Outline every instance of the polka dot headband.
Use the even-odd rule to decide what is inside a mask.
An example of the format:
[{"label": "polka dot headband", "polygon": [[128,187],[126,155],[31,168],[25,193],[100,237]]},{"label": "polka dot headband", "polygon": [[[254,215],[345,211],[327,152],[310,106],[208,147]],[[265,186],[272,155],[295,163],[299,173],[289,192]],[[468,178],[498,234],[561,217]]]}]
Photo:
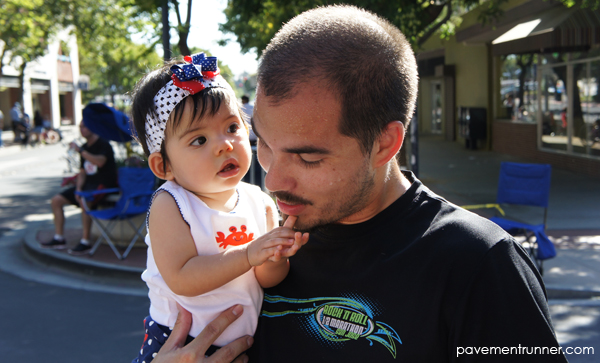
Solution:
[{"label": "polka dot headband", "polygon": [[231,90],[231,87],[221,75],[217,63],[217,57],[206,57],[204,53],[199,53],[191,56],[184,57],[186,63],[173,65],[171,68],[172,74],[172,80],[159,90],[154,98],[155,113],[148,113],[146,117],[145,129],[147,136],[147,145],[150,153],[159,152],[165,137],[164,131],[170,115],[174,108],[184,99],[188,96],[201,91],[206,88],[223,88]]}]

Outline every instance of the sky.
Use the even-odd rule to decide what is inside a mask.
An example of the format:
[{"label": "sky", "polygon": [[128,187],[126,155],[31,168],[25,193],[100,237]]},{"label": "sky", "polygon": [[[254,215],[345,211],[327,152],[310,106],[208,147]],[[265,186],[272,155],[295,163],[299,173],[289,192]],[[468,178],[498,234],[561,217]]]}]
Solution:
[{"label": "sky", "polygon": [[[237,76],[244,72],[252,74],[256,73],[257,65],[256,52],[254,51],[245,54],[241,54],[240,47],[233,34],[227,33],[226,38],[231,39],[225,47],[218,46],[217,41],[225,37],[219,31],[219,24],[225,23],[226,18],[223,12],[227,4],[227,0],[194,0],[192,6],[191,30],[188,39],[188,47],[198,47],[209,51],[230,67],[233,73]],[[187,2],[183,1],[180,7],[181,16],[185,19],[185,14],[187,14]],[[174,12],[170,13],[171,24],[176,24],[176,16]],[[172,33],[171,38],[171,43],[176,42],[177,36]]]}]

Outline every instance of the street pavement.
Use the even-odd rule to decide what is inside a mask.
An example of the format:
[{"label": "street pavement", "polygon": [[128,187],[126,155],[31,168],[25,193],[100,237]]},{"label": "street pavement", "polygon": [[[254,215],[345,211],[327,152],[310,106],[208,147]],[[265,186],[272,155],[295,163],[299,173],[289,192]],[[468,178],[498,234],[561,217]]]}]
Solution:
[{"label": "street pavement", "polygon": [[[76,129],[71,129],[63,144],[24,149],[19,146],[10,146],[0,149],[0,250],[0,284],[7,292],[0,299],[0,306],[11,312],[9,327],[18,327],[16,332],[1,332],[0,337],[0,357],[7,357],[7,362],[32,362],[52,345],[41,344],[29,327],[32,320],[38,322],[40,330],[53,331],[50,343],[62,347],[50,361],[80,361],[85,351],[91,352],[99,346],[121,344],[120,352],[110,359],[100,353],[98,361],[120,361],[131,358],[131,348],[137,348],[141,321],[147,313],[148,306],[145,286],[138,277],[144,266],[144,250],[136,247],[128,260],[119,261],[101,248],[96,256],[73,257],[61,252],[39,249],[39,237],[52,231],[52,219],[48,202],[62,179],[66,165],[63,158],[69,138],[77,137]],[[576,173],[553,169],[547,232],[558,248],[558,256],[545,263],[544,278],[548,292],[551,312],[558,339],[563,347],[593,347],[600,350],[600,218],[600,182]],[[447,142],[438,137],[421,137],[420,142],[420,179],[434,191],[459,206],[494,202],[499,168],[502,161],[526,161],[483,150],[468,150],[456,143]],[[76,242],[79,232],[79,211],[74,207],[67,210],[67,233],[73,233],[72,242]],[[108,330],[94,328],[90,321],[101,321],[112,328],[118,343],[107,338]],[[596,362],[595,355],[574,355],[567,356],[570,362]],[[525,219],[537,217],[527,210],[510,210]],[[70,353],[72,339],[82,353]],[[476,210],[480,214],[489,218],[490,210]],[[57,332],[54,323],[61,324]],[[45,315],[56,318],[46,320]]]},{"label": "street pavement", "polygon": [[[143,319],[148,313],[149,304],[146,292],[132,293],[136,290],[127,285],[127,281],[139,288],[144,283],[137,277],[126,280],[121,276],[98,270],[79,268],[66,269],[55,261],[39,258],[28,252],[23,242],[27,232],[34,232],[41,226],[51,222],[50,198],[59,190],[62,178],[70,174],[64,172],[68,169],[65,158],[68,143],[78,136],[78,128],[65,128],[65,141],[60,144],[22,148],[18,144],[0,148],[0,292],[0,310],[2,314],[2,328],[0,332],[0,363],[13,363],[54,362],[58,363],[101,362],[129,362],[137,355],[144,336]],[[67,210],[71,224],[79,222],[77,209],[73,207]],[[11,142],[12,135],[4,131],[3,136]]]}]

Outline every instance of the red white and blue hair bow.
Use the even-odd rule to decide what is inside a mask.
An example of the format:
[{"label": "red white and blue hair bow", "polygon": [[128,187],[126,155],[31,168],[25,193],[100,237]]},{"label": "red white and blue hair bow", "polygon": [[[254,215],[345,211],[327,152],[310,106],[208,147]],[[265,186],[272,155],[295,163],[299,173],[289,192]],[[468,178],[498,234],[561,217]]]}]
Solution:
[{"label": "red white and blue hair bow", "polygon": [[163,87],[159,90],[154,98],[155,110],[154,114],[150,113],[147,114],[145,127],[147,136],[146,138],[148,149],[150,153],[159,152],[163,143],[166,124],[173,109],[186,97],[197,93],[208,88],[224,88],[232,91],[231,87],[220,74],[217,62],[217,57],[208,57],[203,53],[199,53],[193,55],[184,57],[185,63],[177,64],[170,67],[172,73],[171,80]]},{"label": "red white and blue hair bow", "polygon": [[205,88],[215,87],[211,85],[211,84],[220,73],[217,62],[217,57],[206,57],[204,53],[200,53],[184,57],[184,60],[188,63],[173,65],[171,68],[172,74],[172,80],[177,87],[188,90],[191,94],[195,94]]}]

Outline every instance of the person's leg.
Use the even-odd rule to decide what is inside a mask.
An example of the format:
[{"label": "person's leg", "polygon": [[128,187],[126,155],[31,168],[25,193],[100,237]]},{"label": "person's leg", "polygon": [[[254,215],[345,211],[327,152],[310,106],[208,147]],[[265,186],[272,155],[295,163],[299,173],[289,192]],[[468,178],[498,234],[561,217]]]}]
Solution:
[{"label": "person's leg", "polygon": [[74,195],[75,187],[72,187],[54,196],[51,200],[51,205],[54,217],[55,233],[62,236],[64,233],[64,227],[65,219],[63,210],[64,206],[72,204],[77,204]]},{"label": "person's leg", "polygon": [[91,217],[84,211],[86,210],[82,210],[81,214],[82,220],[82,227],[83,231],[82,235],[82,239],[88,241],[90,240],[90,235],[91,231],[92,221]]},{"label": "person's leg", "polygon": [[72,202],[69,198],[69,189],[59,194],[56,194],[51,200],[51,207],[53,214],[54,218],[55,234],[52,240],[48,242],[41,243],[42,247],[59,248],[63,248],[67,245],[64,236],[64,226],[65,220],[63,207],[67,205],[72,204]]},{"label": "person's leg", "polygon": [[79,243],[73,248],[68,250],[68,253],[74,255],[80,255],[87,254],[92,247],[90,241],[89,242],[90,237],[92,221],[91,217],[86,213],[85,208],[81,203],[80,205],[81,210],[82,230],[82,237]]},{"label": "person's leg", "polygon": [[51,206],[54,218],[55,234],[60,235],[64,235],[64,222],[65,220],[63,208],[65,205],[69,204],[68,200],[60,194],[56,194],[51,200]]}]

